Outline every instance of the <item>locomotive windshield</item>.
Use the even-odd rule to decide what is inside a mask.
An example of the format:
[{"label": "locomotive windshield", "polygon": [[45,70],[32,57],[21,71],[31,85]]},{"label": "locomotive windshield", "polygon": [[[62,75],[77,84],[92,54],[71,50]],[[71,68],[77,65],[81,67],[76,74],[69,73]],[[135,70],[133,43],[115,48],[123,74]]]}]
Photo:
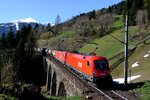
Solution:
[{"label": "locomotive windshield", "polygon": [[103,61],[99,60],[94,60],[94,63],[96,70],[108,70],[108,62],[104,60]]}]

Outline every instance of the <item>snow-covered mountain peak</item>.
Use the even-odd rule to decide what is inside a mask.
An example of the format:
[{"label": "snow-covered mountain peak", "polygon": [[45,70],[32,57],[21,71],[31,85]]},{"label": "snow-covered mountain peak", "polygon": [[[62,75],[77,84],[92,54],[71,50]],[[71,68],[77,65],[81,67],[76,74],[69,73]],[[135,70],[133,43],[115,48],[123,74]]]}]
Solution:
[{"label": "snow-covered mountain peak", "polygon": [[30,18],[16,20],[10,21],[12,23],[19,23],[20,22],[29,23],[33,22],[31,23],[40,23],[34,19],[29,17]]},{"label": "snow-covered mountain peak", "polygon": [[4,23],[0,23],[0,37],[1,35],[1,34],[5,32],[7,34],[9,31],[11,27],[13,31],[15,34],[18,30],[23,29],[21,28],[25,25],[31,25],[32,29],[33,28],[38,24],[39,26],[43,26],[44,25],[40,23],[34,19],[29,17],[30,18],[15,20]]}]

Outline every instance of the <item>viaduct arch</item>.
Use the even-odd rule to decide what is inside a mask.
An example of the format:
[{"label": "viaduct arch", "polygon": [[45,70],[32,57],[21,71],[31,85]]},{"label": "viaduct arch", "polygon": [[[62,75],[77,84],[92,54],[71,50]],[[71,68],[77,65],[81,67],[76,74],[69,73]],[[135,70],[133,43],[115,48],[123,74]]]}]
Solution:
[{"label": "viaduct arch", "polygon": [[77,83],[74,78],[70,77],[70,75],[68,75],[68,72],[64,72],[63,66],[62,68],[61,65],[60,65],[53,60],[52,60],[48,57],[43,57],[43,62],[44,70],[46,74],[46,90],[48,94],[48,95],[53,96],[58,96],[65,97],[77,95],[80,95],[84,90],[79,87],[78,87],[76,83]]}]

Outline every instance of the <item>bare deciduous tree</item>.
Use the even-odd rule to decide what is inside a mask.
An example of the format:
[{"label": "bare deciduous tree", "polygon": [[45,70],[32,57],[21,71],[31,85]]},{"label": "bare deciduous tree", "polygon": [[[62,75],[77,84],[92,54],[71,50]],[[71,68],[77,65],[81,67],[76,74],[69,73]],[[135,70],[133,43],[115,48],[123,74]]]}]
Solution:
[{"label": "bare deciduous tree", "polygon": [[109,14],[111,13],[102,15],[101,16],[97,18],[97,23],[96,24],[100,26],[100,31],[99,36],[104,35],[106,33],[110,32],[111,26],[114,20],[114,14]]},{"label": "bare deciduous tree", "polygon": [[57,35],[58,35],[61,29],[61,18],[58,14],[56,17],[54,30],[56,36]]},{"label": "bare deciduous tree", "polygon": [[136,23],[138,26],[139,27],[145,26],[144,27],[146,28],[148,24],[148,18],[147,11],[145,10],[138,10],[137,12],[136,19]]}]

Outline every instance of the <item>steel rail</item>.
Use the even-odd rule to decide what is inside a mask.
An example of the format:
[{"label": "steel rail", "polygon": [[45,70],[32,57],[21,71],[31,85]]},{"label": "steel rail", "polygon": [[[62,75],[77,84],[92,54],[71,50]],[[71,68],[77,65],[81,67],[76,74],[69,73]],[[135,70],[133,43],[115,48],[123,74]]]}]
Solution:
[{"label": "steel rail", "polygon": [[112,90],[112,92],[125,100],[129,100],[128,99],[116,92]]}]

